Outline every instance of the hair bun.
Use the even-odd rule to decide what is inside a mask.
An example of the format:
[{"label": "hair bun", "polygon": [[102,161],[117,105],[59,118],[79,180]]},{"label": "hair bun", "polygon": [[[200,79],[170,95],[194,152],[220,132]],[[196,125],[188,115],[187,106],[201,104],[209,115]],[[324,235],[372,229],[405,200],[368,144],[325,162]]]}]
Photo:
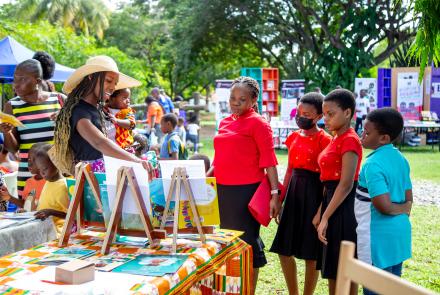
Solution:
[{"label": "hair bun", "polygon": [[48,80],[52,78],[54,74],[55,68],[55,61],[51,55],[46,52],[42,51],[38,51],[34,54],[33,58],[39,61],[41,65],[43,73],[43,78],[44,80]]}]

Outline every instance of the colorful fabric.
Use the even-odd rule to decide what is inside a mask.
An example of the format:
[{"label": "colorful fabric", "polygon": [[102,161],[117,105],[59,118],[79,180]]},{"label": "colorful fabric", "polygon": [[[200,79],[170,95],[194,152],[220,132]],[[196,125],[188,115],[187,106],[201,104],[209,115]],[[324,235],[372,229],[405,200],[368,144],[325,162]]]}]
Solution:
[{"label": "colorful fabric", "polygon": [[[188,258],[176,273],[158,277],[143,276],[128,290],[123,294],[156,294],[160,295],[169,294],[249,294],[252,275],[252,252],[250,247],[238,238],[227,246],[209,240],[203,245],[198,241],[178,239],[177,252],[189,254]],[[58,249],[56,240],[27,250],[22,251],[0,258],[0,292],[13,292],[9,294],[44,294],[44,292],[13,289],[8,283],[36,272],[46,267],[35,264],[37,262],[49,256]],[[119,257],[131,257],[141,254],[168,254],[171,249],[171,239],[161,241],[159,246],[152,248],[140,248],[127,245],[116,244],[112,245],[108,256]],[[105,233],[87,232],[70,237],[69,247],[88,249],[97,251],[96,255],[85,259],[92,261],[98,258]]]},{"label": "colorful fabric", "polygon": [[344,134],[334,137],[331,142],[321,153],[318,157],[318,163],[320,167],[321,173],[320,181],[339,181],[341,177],[342,165],[342,158],[345,153],[350,152],[354,152],[358,157],[357,166],[354,178],[355,182],[358,180],[359,174],[362,158],[362,148],[361,143],[359,137],[356,133],[353,128],[349,128]]},{"label": "colorful fabric", "polygon": [[134,141],[133,137],[133,133],[132,130],[136,125],[135,112],[133,109],[129,108],[125,109],[123,109],[116,113],[115,116],[118,119],[127,120],[127,118],[130,122],[130,126],[132,129],[128,129],[122,127],[116,124],[116,133],[115,138],[116,142],[121,148],[125,149],[132,145]]},{"label": "colorful fabric", "polygon": [[27,103],[19,97],[15,97],[9,101],[12,108],[12,114],[26,126],[24,127],[17,127],[19,146],[19,155],[20,159],[17,182],[18,194],[21,198],[26,180],[33,176],[28,170],[28,152],[34,143],[44,142],[53,143],[54,130],[55,122],[50,118],[53,114],[59,111],[61,107],[59,103],[58,93],[50,93],[49,97],[46,101],[36,104]]}]

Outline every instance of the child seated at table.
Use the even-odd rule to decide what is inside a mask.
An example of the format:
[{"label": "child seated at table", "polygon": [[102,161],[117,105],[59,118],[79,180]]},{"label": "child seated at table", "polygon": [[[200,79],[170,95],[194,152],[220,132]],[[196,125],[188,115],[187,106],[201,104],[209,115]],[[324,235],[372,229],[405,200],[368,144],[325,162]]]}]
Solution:
[{"label": "child seated at table", "polygon": [[22,195],[22,200],[11,196],[5,185],[0,186],[0,198],[4,201],[8,201],[14,204],[19,208],[24,208],[28,211],[33,211],[36,207],[46,180],[41,176],[40,172],[35,163],[35,158],[37,150],[46,144],[44,143],[35,143],[31,148],[28,153],[28,170],[33,176],[26,181]]},{"label": "child seated at table", "polygon": [[207,155],[201,154],[194,154],[188,159],[191,160],[203,160],[204,162],[205,168],[205,172],[207,173],[211,165],[210,159]]},{"label": "child seated at table", "polygon": [[42,176],[46,181],[41,193],[35,217],[39,219],[43,220],[50,216],[53,216],[53,220],[57,230],[58,235],[61,233],[69,203],[68,192],[66,180],[61,173],[52,162],[48,156],[48,152],[51,147],[51,144],[45,144],[36,151],[35,162]]}]

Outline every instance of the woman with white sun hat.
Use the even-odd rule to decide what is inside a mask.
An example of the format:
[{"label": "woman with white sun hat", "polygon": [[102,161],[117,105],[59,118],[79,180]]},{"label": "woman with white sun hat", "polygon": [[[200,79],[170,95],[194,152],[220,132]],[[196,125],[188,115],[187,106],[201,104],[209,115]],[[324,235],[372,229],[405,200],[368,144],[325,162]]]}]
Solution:
[{"label": "woman with white sun hat", "polygon": [[137,80],[119,72],[116,62],[108,56],[96,56],[88,59],[85,65],[78,68],[67,80],[64,85],[63,90],[67,95],[67,99],[56,120],[54,140],[54,147],[50,153],[51,159],[59,169],[65,173],[73,174],[74,163],[83,162],[91,163],[94,172],[104,172],[103,155],[143,164],[146,169],[150,171],[148,163],[125,151],[106,137],[105,131],[104,116],[102,109],[103,104],[115,90],[125,88],[136,87],[142,84]]}]

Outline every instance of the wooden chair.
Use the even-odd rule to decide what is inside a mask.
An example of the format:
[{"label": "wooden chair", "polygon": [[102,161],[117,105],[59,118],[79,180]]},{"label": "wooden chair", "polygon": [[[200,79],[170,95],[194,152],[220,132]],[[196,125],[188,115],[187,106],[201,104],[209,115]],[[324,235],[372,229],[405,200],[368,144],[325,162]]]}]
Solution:
[{"label": "wooden chair", "polygon": [[388,294],[411,295],[419,295],[436,294],[433,292],[406,281],[390,273],[358,260],[354,258],[355,244],[352,242],[342,241],[341,245],[338,270],[336,285],[336,295],[345,295],[350,293],[350,285],[352,282],[357,283],[379,294],[388,295]]}]

